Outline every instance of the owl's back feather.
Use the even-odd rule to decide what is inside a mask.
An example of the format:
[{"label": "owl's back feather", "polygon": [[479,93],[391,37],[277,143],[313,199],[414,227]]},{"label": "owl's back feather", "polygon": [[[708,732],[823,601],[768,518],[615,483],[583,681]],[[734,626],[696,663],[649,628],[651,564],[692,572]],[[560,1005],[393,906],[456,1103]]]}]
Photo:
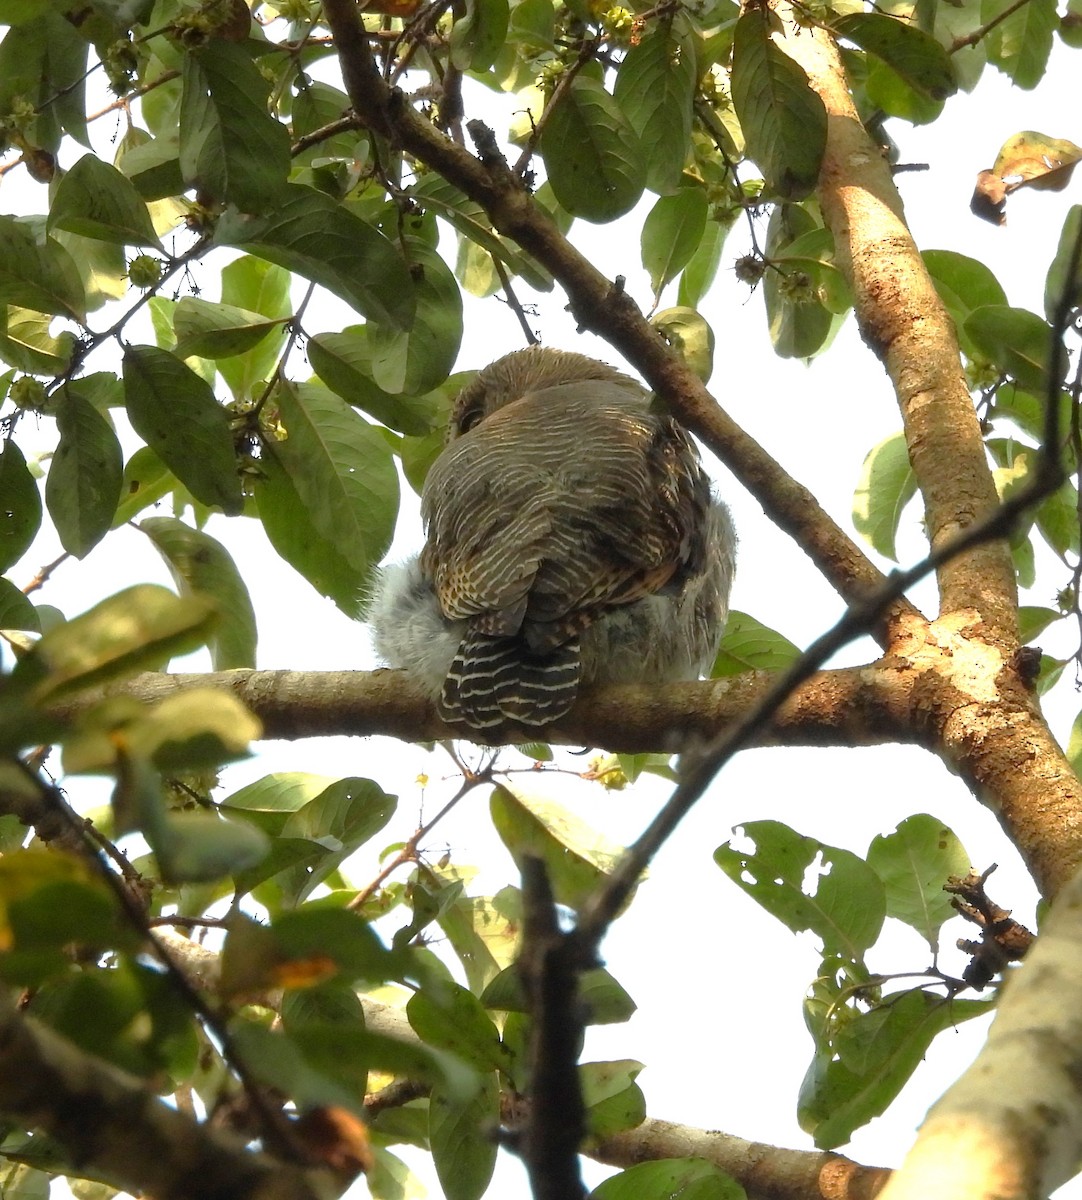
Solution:
[{"label": "owl's back feather", "polygon": [[[439,619],[460,638],[441,685],[438,705],[445,720],[494,737],[507,725],[533,730],[552,723],[572,707],[582,680],[605,677],[601,657],[611,657],[616,675],[628,679],[695,677],[715,651],[727,608],[734,538],[725,507],[714,501],[694,443],[672,418],[653,410],[649,395],[631,379],[582,355],[531,349],[507,356],[488,367],[460,394],[452,417],[451,440],[428,474],[421,503],[428,539],[418,563],[419,577],[429,586]],[[635,628],[648,618],[657,625],[644,644]],[[658,654],[671,657],[672,676]]]}]

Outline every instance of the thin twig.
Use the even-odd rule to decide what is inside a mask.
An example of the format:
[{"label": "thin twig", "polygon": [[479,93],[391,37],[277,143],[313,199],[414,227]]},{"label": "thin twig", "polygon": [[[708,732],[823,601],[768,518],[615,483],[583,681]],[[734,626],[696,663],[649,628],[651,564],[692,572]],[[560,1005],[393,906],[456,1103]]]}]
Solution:
[{"label": "thin twig", "polygon": [[509,306],[517,317],[527,343],[530,346],[539,344],[539,339],[536,333],[530,326],[523,308],[513,288],[510,277],[503,263],[498,256],[490,254],[494,268],[499,278]]},{"label": "thin twig", "polygon": [[21,589],[24,595],[29,595],[42,588],[49,579],[52,573],[71,556],[68,552],[64,552],[51,562],[41,567],[32,579]]},{"label": "thin twig", "polygon": [[450,746],[445,746],[463,774],[463,780],[457,791],[430,820],[421,824],[407,840],[398,852],[391,858],[374,879],[357,893],[345,907],[355,911],[359,911],[390,875],[400,867],[417,860],[420,843],[443,818],[468,794],[477,787],[491,781],[492,776],[491,761],[485,764],[480,771],[472,771],[463,764]]},{"label": "thin twig", "polygon": [[967,35],[955,39],[948,49],[948,53],[953,54],[965,47],[975,45],[993,29],[1031,1],[1029,0],[1015,0],[1007,8],[986,23]]},{"label": "thin twig", "polygon": [[599,33],[593,37],[584,41],[579,51],[576,61],[568,66],[559,79],[551,95],[538,119],[534,124],[526,144],[513,168],[513,174],[519,178],[523,177],[545,126],[548,122],[552,113],[562,101],[579,73],[594,56],[604,39],[603,34]]}]

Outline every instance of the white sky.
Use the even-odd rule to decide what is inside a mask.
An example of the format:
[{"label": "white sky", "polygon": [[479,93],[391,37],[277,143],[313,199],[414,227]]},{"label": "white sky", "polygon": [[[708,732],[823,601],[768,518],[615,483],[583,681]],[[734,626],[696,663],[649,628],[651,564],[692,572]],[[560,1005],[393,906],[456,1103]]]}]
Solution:
[{"label": "white sky", "polygon": [[[602,948],[609,968],[640,1004],[632,1023],[592,1032],[586,1058],[640,1058],[648,1067],[639,1078],[652,1115],[788,1146],[812,1148],[795,1119],[796,1092],[813,1049],[801,1019],[801,1000],[819,962],[810,939],[796,939],[733,886],[711,862],[711,853],[742,820],[777,818],[805,834],[860,852],[914,811],[930,811],[958,832],[978,868],[999,862],[991,893],[1026,923],[1033,920],[1034,888],[993,818],[932,756],[914,749],[893,747],[842,751],[780,750],[747,752],[730,765],[661,853],[629,914],[619,921]],[[862,457],[901,425],[886,376],[848,322],[831,351],[811,367],[773,357],[760,299],[734,280],[731,263],[746,247],[745,231],[738,224],[725,248],[721,278],[702,308],[718,339],[713,387],[723,405],[846,526]],[[977,95],[952,98],[944,119],[922,130],[891,122],[904,162],[929,162],[931,170],[898,179],[920,248],[952,248],[987,262],[1006,288],[1010,303],[1041,312],[1044,275],[1076,184],[1064,195],[1022,192],[1009,201],[1007,227],[999,230],[970,216],[968,202],[976,172],[990,165],[1006,136],[1026,128],[1081,141],[1070,61],[1060,53],[1049,81],[1035,93],[1020,92],[990,70]],[[260,628],[260,666],[318,670],[373,666],[365,630],[341,615],[273,555],[256,523],[217,518],[208,530],[228,545],[253,592]],[[733,603],[804,645],[840,615],[843,606],[796,546],[767,523],[757,505],[718,468],[716,483],[733,510],[741,541]],[[278,768],[332,775],[367,774],[401,795],[400,813],[378,841],[383,845],[411,833],[421,807],[432,813],[454,789],[446,758],[378,739],[322,739],[292,744],[264,743],[258,759],[227,771],[228,789]],[[860,1131],[844,1151],[860,1161],[893,1166],[903,1155],[926,1108],[978,1050],[982,1031],[973,1023],[942,1036],[888,1115]],[[84,563],[63,566],[38,598],[73,615],[131,580],[170,578],[146,539],[129,528],[112,535]],[[558,778],[538,782],[615,840],[631,840],[657,808],[665,791],[654,784],[611,795]],[[434,857],[450,845],[456,861],[483,866],[482,885],[493,891],[514,878],[510,859],[490,831],[484,797],[475,793],[429,840]],[[612,232],[578,222],[571,236],[608,275],[626,275],[630,292],[647,308],[650,288],[638,263],[637,224]],[[477,367],[522,343],[517,323],[498,300],[468,304],[461,367]],[[547,342],[618,361],[604,344],[575,334],[560,292],[539,298],[536,326]],[[870,965],[887,971],[919,970],[929,964],[917,935],[899,929]],[[13,175],[3,180],[0,210],[21,212],[43,207],[44,194]],[[1049,705],[1055,731],[1064,739],[1080,701],[1065,681]],[[503,1154],[491,1195],[527,1196],[520,1166]],[[20,583],[58,551],[45,534],[12,577]],[[330,302],[305,319],[310,333],[356,319]],[[394,553],[404,554],[421,541],[416,513],[407,502]],[[924,552],[915,508],[899,545],[909,560]],[[193,268],[204,295],[213,300],[218,262]],[[839,655],[837,665],[872,659],[876,651],[868,641]],[[1029,602],[1050,605],[1063,578],[1056,573]],[[102,153],[114,128],[105,120],[94,129]],[[1082,1199],[1078,1181],[1058,1193],[1062,1200]],[[420,769],[432,776],[424,796],[414,780]],[[41,425],[42,450],[56,437],[47,421]],[[911,595],[934,608],[929,584]],[[371,876],[371,863],[354,869],[358,884]],[[962,958],[947,953],[943,966],[960,970]],[[961,924],[943,940],[970,935]]]}]

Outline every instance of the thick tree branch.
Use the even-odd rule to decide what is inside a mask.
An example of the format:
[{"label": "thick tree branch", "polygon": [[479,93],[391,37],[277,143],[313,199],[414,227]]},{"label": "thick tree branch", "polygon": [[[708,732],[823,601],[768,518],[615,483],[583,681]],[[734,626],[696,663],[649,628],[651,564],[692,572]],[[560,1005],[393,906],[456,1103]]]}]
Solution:
[{"label": "thick tree branch", "polygon": [[888,1169],[861,1165],[835,1153],[791,1150],[751,1141],[718,1131],[709,1131],[649,1117],[638,1127],[599,1139],[587,1152],[601,1162],[623,1167],[655,1159],[689,1157],[704,1158],[737,1180],[745,1189],[750,1200],[871,1200],[880,1193],[891,1173]]},{"label": "thick tree branch", "polygon": [[161,1101],[141,1080],[84,1052],[32,1019],[19,1015],[7,997],[0,1000],[0,1114],[52,1134],[64,1147],[71,1161],[127,1190],[165,1200],[189,1200],[193,1196],[214,1200],[324,1200],[340,1191],[328,1172],[301,1169],[252,1150],[242,1139],[199,1123]]},{"label": "thick tree branch", "polygon": [[[468,125],[482,153],[479,159],[456,145],[408,105],[403,94],[388,87],[378,73],[353,0],[326,0],[323,7],[339,53],[348,93],[358,115],[377,131],[385,134],[482,205],[496,229],[531,253],[562,284],[579,324],[603,336],[635,366],[689,428],[719,456],[763,506],[769,517],[801,545],[840,594],[850,602],[881,583],[883,577],[853,540],[822,510],[815,499],[722,411],[696,376],[680,361],[642,315],[632,299],[575,250],[537,205],[497,150],[492,135],[475,121]],[[905,600],[896,600],[885,617],[886,628],[918,614]]]},{"label": "thick tree branch", "polygon": [[1075,1175],[1082,1155],[1082,944],[1082,877],[1080,873],[1064,888],[1023,965],[1010,973],[985,1045],[973,1065],[932,1108],[908,1157],[882,1194],[882,1200],[1022,1200],[1046,1196]]},{"label": "thick tree branch", "polygon": [[[828,138],[817,191],[824,218],[834,235],[837,261],[852,286],[855,312],[865,341],[885,366],[895,388],[904,423],[909,456],[924,500],[931,545],[937,548],[996,509],[999,504],[976,415],[964,376],[953,322],[938,295],[904,219],[902,204],[887,162],[859,118],[837,48],[829,34],[802,25],[778,43],[806,72],[828,111]],[[1013,567],[1006,541],[986,542],[944,562],[938,572],[942,614],[968,609],[980,614],[984,637],[1011,652],[1017,647],[1017,597]]]},{"label": "thick tree branch", "polygon": [[[388,736],[417,741],[462,737],[462,732],[438,719],[433,702],[401,672],[393,670],[325,672],[233,670],[206,674],[143,674],[109,690],[153,703],[182,690],[211,687],[230,691],[261,720],[266,738],[289,740],[320,736]],[[776,677],[770,672],[750,672],[728,679],[658,685],[620,685],[586,690],[572,711],[544,735],[555,743],[592,746],[620,752],[683,751],[711,738],[765,694]],[[913,686],[919,672],[909,658],[818,673],[794,691],[780,710],[772,726],[759,732],[755,745],[867,745],[914,740],[910,716]],[[58,715],[73,716],[96,695],[54,706]]]},{"label": "thick tree branch", "polygon": [[[817,672],[794,688],[768,724],[756,730],[748,745],[844,746],[907,743],[933,748],[997,815],[1022,854],[1045,897],[1053,897],[1082,859],[1082,786],[1042,720],[1035,700],[1003,651],[980,640],[978,615],[961,613],[927,625],[916,623],[908,637],[897,639],[897,653],[866,666]],[[181,690],[211,686],[231,691],[262,721],[265,737],[286,740],[320,736],[390,736],[412,741],[445,739],[461,735],[438,718],[431,700],[397,671],[315,672],[236,670],[210,674],[143,674],[112,690],[152,703]],[[682,752],[702,747],[749,713],[777,682],[773,673],[749,672],[729,679],[650,686],[619,686],[586,690],[572,711],[544,736],[555,743],[592,746],[618,752]],[[0,797],[0,807],[35,826],[46,814],[33,811],[24,796]],[[55,707],[60,715],[74,716],[93,695]]]}]

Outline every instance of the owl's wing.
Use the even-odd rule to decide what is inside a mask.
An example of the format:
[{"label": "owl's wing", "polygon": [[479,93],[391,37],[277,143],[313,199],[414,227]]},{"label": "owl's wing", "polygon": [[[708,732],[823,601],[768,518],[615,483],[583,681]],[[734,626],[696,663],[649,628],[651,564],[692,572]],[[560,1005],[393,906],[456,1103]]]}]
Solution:
[{"label": "owl's wing", "polygon": [[710,496],[693,444],[673,421],[650,412],[647,402],[622,387],[598,380],[546,388],[504,406],[448,447],[433,466],[425,485],[422,508],[429,536],[423,558],[447,617],[474,617],[474,629],[493,636],[523,632],[532,648],[540,651],[561,644],[610,607],[631,602],[666,585],[675,574],[695,564],[695,526]]}]

